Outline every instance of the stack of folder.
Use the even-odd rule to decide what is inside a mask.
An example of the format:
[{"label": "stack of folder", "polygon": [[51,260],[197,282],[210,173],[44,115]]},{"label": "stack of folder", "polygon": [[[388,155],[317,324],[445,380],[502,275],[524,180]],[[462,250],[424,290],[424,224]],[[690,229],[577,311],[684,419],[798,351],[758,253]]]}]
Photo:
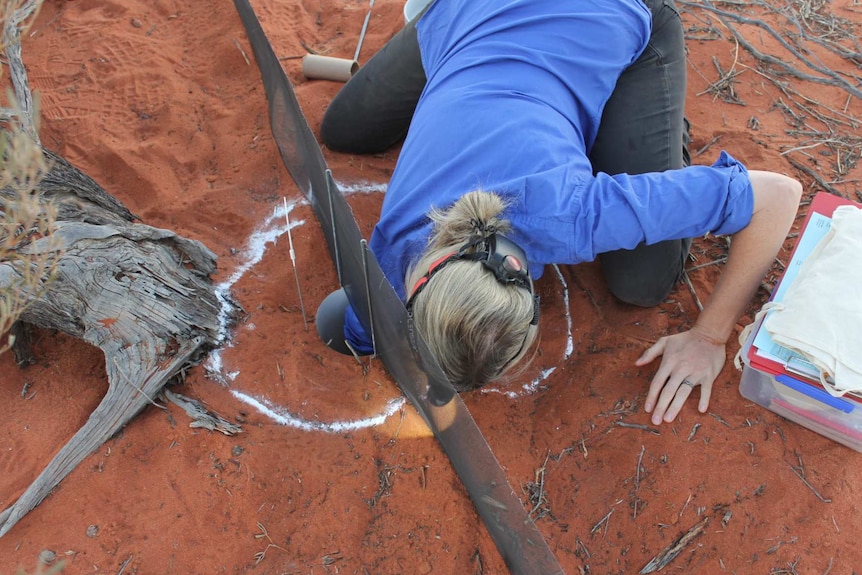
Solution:
[{"label": "stack of folder", "polygon": [[[786,418],[862,453],[862,396],[851,393],[838,397],[828,392],[821,383],[818,370],[803,357],[775,343],[762,325],[766,315],[756,321],[743,345],[741,356],[744,364],[739,392],[746,398]],[[772,295],[771,301],[780,302],[795,278],[803,262],[829,230],[832,215],[836,207],[854,202],[822,191],[814,196],[796,246],[784,274]]]}]

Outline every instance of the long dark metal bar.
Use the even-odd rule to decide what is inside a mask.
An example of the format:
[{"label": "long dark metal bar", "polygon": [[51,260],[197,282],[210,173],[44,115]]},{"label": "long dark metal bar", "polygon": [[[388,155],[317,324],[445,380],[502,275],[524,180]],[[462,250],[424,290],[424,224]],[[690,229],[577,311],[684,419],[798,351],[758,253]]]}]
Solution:
[{"label": "long dark metal bar", "polygon": [[362,249],[364,241],[349,206],[328,172],[321,150],[302,113],[292,87],[274,53],[248,0],[234,0],[245,27],[261,72],[269,104],[272,131],[286,168],[315,211],[325,236],[330,252],[339,264],[342,285],[353,308],[369,333],[375,333],[375,351],[403,392],[419,411],[439,441],[465,486],[510,572],[519,575],[556,575],[564,572],[510,484],[500,465],[463,402],[422,340],[416,334],[402,302],[384,275],[372,253]]}]

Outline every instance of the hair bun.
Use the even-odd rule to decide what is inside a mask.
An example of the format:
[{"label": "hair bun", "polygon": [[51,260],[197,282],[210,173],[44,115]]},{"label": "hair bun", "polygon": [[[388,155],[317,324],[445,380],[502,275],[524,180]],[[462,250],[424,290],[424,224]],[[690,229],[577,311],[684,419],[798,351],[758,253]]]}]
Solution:
[{"label": "hair bun", "polygon": [[495,224],[484,221],[477,218],[470,218],[470,224],[475,232],[484,239],[498,232],[497,226]]},{"label": "hair bun", "polygon": [[432,236],[432,244],[438,246],[459,246],[474,238],[484,239],[495,233],[507,234],[511,228],[510,223],[501,216],[507,204],[502,197],[492,192],[478,191],[473,191],[466,194],[445,210],[431,209],[429,216],[435,225],[435,230]]}]

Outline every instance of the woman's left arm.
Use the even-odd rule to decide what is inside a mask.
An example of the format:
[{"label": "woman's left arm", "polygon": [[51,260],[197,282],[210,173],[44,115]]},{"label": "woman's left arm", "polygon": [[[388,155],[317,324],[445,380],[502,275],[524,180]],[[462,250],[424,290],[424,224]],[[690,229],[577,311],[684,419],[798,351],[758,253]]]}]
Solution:
[{"label": "woman's left arm", "polygon": [[749,174],[753,192],[753,213],[749,225],[733,235],[726,267],[695,324],[689,331],[661,338],[636,361],[636,366],[643,366],[662,356],[661,364],[651,382],[645,404],[645,410],[652,413],[651,420],[654,425],[674,420],[695,386],[700,386],[699,412],[705,413],[708,407],[713,385],[726,360],[725,344],[780,248],[795,217],[802,190],[801,184],[793,179],[776,173],[751,170]]}]

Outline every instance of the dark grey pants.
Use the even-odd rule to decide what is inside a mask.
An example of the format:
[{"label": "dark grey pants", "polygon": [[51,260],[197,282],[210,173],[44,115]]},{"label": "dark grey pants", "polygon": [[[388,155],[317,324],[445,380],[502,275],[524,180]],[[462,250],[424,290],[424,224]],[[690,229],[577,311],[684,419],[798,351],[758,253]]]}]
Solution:
[{"label": "dark grey pants", "polygon": [[[645,51],[620,77],[604,111],[598,134],[590,155],[594,172],[634,174],[680,168],[689,164],[687,124],[683,116],[686,87],[686,67],[683,28],[673,0],[643,0],[653,13],[652,35]],[[389,41],[338,93],[326,111],[321,128],[322,141],[329,149],[351,153],[378,153],[396,144],[405,136],[426,80],[422,64],[414,20]],[[691,242],[687,239],[669,241],[601,254],[599,258],[610,290],[620,300],[640,306],[652,306],[661,302],[679,280]]]}]

